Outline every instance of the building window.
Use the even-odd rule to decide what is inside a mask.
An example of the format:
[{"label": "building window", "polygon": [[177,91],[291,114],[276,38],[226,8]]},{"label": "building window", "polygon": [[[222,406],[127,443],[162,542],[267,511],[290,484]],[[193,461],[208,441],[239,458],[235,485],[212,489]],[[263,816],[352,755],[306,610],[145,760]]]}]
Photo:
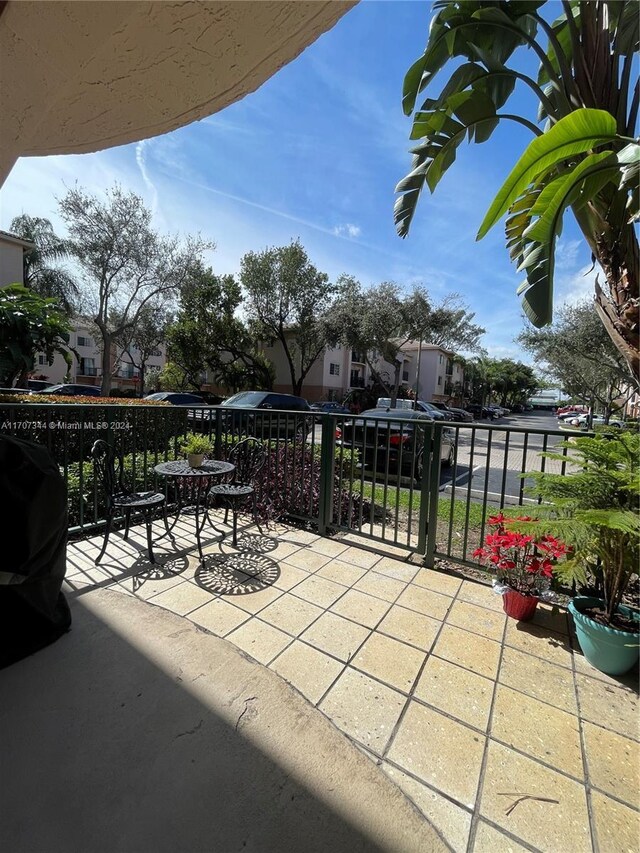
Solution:
[{"label": "building window", "polygon": [[409,372],[407,371],[403,371],[402,378],[403,382],[404,380],[405,382],[409,380]]},{"label": "building window", "polygon": [[329,368],[330,375],[339,376],[340,374],[340,364],[338,363],[330,363],[330,370]]},{"label": "building window", "polygon": [[80,363],[79,375],[86,376],[97,376],[97,371],[94,359],[92,358],[81,358]]},{"label": "building window", "polygon": [[441,353],[439,356],[439,364],[442,364],[443,362],[443,356]]},{"label": "building window", "polygon": [[161,351],[157,349],[150,351],[149,355],[153,357],[160,357],[161,355]]},{"label": "building window", "polygon": [[47,364],[47,360],[45,355],[39,355],[38,358],[38,364],[39,366],[43,366]]},{"label": "building window", "polygon": [[77,345],[80,346],[90,347],[92,346],[92,342],[91,338],[82,336],[79,335],[77,339]]},{"label": "building window", "polygon": [[440,385],[442,385],[442,376],[438,376],[437,384]]}]

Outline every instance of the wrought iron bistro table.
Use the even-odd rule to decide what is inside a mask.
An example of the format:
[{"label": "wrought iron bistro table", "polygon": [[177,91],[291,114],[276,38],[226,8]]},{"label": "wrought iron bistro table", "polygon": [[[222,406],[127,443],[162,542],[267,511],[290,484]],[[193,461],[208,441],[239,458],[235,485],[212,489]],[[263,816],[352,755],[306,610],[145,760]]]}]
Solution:
[{"label": "wrought iron bistro table", "polygon": [[[211,521],[206,503],[201,507],[203,496],[205,499],[210,484],[210,480],[217,479],[234,471],[235,465],[228,462],[213,460],[205,461],[199,468],[193,468],[184,460],[163,462],[154,467],[154,471],[158,474],[174,481],[177,508],[175,518],[170,528],[174,527],[184,506],[193,505],[195,509],[196,540],[201,564],[204,559],[202,550],[201,533],[207,519],[213,529],[224,537],[224,531],[219,530]],[[188,503],[183,500],[185,491],[188,496]],[[200,520],[201,508],[204,510]]]}]

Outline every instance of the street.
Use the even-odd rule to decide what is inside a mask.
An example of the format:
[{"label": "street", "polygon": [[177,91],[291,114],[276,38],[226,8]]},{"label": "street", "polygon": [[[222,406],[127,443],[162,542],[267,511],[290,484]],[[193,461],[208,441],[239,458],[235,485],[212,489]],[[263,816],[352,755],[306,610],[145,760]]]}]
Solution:
[{"label": "street", "polygon": [[[543,449],[552,450],[563,440],[560,436],[545,434],[549,431],[558,429],[556,417],[550,412],[534,411],[523,414],[511,415],[496,422],[479,422],[489,423],[495,428],[490,431],[482,429],[471,430],[472,425],[462,427],[459,432],[457,463],[454,468],[442,471],[441,490],[458,498],[466,498],[468,494],[472,500],[482,500],[486,494],[487,502],[499,506],[507,504],[520,504],[521,472],[544,470],[561,473],[562,463],[542,458]],[[500,429],[501,426],[544,431],[539,433],[510,432]]]}]

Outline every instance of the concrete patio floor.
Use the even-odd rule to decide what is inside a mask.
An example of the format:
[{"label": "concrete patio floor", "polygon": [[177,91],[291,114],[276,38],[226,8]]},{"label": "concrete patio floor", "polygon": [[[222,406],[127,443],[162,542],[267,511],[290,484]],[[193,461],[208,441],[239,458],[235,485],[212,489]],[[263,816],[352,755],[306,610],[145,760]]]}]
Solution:
[{"label": "concrete patio floor", "polygon": [[157,546],[158,566],[148,564],[143,531],[136,527],[128,544],[116,533],[100,568],[93,565],[102,537],[70,544],[66,588],[71,597],[90,602],[95,589],[108,588],[169,610],[229,642],[289,682],[401,788],[456,851],[637,851],[640,837],[640,765],[637,672],[617,680],[591,669],[581,654],[565,612],[541,605],[534,623],[518,624],[503,615],[501,600],[486,586],[440,572],[427,570],[408,560],[408,553],[388,547],[386,555],[357,546],[355,537],[331,539],[280,525],[261,536],[255,527],[244,531],[236,549],[209,539],[203,568],[195,555],[192,518],[184,516],[176,527],[176,544],[164,539]]}]

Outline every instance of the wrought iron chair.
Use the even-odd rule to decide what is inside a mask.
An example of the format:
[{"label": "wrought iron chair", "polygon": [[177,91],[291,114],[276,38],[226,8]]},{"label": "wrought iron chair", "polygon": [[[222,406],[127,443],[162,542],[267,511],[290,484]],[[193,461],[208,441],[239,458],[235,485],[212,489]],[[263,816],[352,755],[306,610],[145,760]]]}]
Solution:
[{"label": "wrought iron chair", "polygon": [[106,530],[102,548],[94,563],[98,565],[106,550],[115,515],[119,511],[123,511],[125,516],[125,527],[124,540],[128,539],[131,515],[132,511],[140,511],[144,515],[146,527],[149,559],[152,564],[156,562],[152,547],[151,525],[153,512],[162,506],[164,522],[167,534],[172,537],[166,515],[166,500],[164,494],[156,492],[136,492],[128,488],[125,482],[123,458],[115,454],[114,448],[102,439],[97,439],[93,445],[91,452],[94,462],[94,468],[103,487],[106,500]]},{"label": "wrought iron chair", "polygon": [[255,523],[260,527],[257,517],[255,478],[266,462],[266,454],[263,443],[253,437],[248,437],[240,441],[234,446],[229,455],[228,460],[236,465],[231,481],[211,486],[207,496],[217,498],[225,505],[225,515],[224,522],[227,523],[229,510],[231,509],[233,518],[233,546],[237,547],[237,518],[241,504],[251,498],[252,502],[252,516]]}]

